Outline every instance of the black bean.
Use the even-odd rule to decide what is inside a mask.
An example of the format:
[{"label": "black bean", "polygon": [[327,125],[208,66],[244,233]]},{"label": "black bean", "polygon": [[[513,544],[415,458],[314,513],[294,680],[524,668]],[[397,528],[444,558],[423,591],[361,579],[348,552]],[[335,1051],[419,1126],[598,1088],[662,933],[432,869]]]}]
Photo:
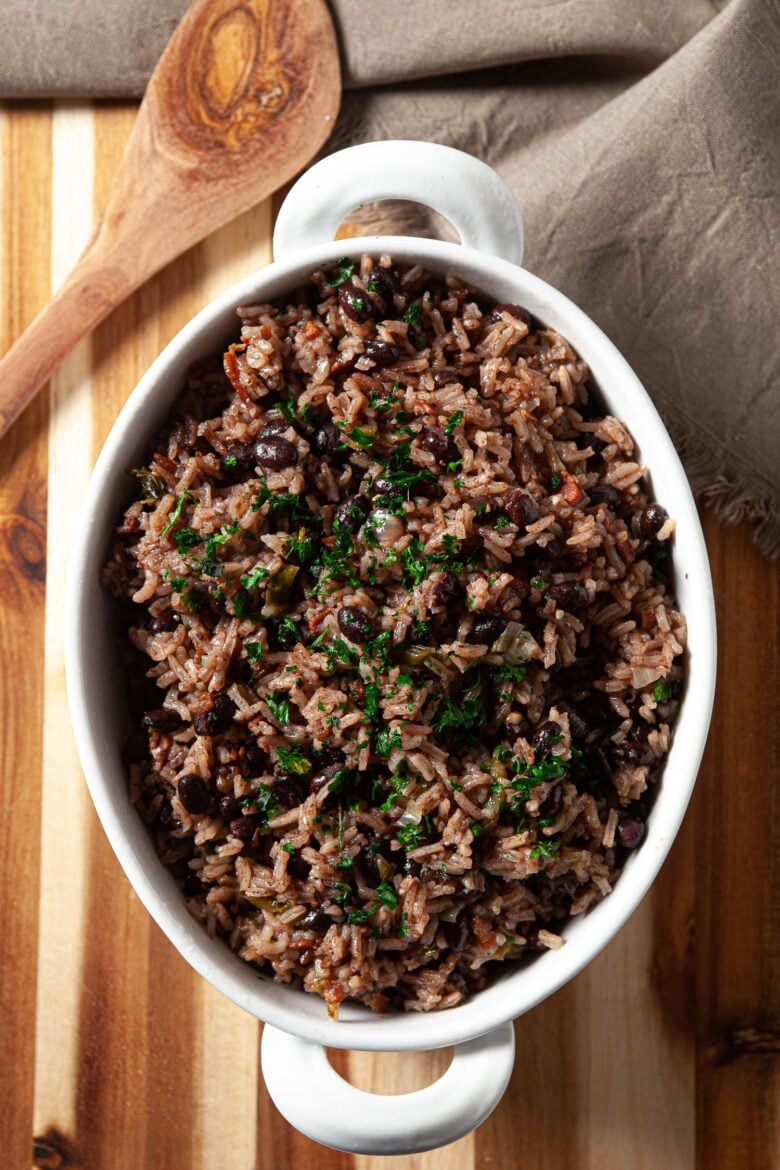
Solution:
[{"label": "black bean", "polygon": [[438,462],[446,464],[460,459],[460,453],[453,439],[445,434],[443,428],[426,427],[421,431],[418,441],[421,447],[433,455]]},{"label": "black bean", "polygon": [[612,510],[618,509],[621,503],[621,496],[618,490],[609,485],[602,485],[598,484],[588,490],[590,502],[593,505],[603,504]]},{"label": "black bean", "polygon": [[453,574],[447,571],[443,571],[440,576],[439,579],[433,587],[430,596],[431,604],[437,606],[446,606],[461,594],[461,588],[457,580]]},{"label": "black bean", "polygon": [[508,624],[508,620],[501,615],[487,615],[477,619],[466,637],[467,644],[474,645],[491,645],[501,636]]},{"label": "black bean", "polygon": [[532,744],[537,760],[551,755],[553,747],[562,739],[563,734],[560,725],[550,719],[538,725],[534,734]]},{"label": "black bean", "polygon": [[259,772],[265,769],[269,761],[268,753],[261,748],[255,743],[250,743],[245,750],[245,757],[246,763],[251,772]]},{"label": "black bean", "polygon": [[224,733],[231,725],[236,709],[234,702],[225,692],[214,695],[212,708],[196,716],[193,724],[196,734],[200,736],[213,736]]},{"label": "black bean", "polygon": [[188,812],[198,815],[208,812],[211,800],[207,786],[202,778],[194,773],[181,778],[178,785],[178,795],[182,804]]},{"label": "black bean", "polygon": [[247,685],[253,681],[254,675],[254,670],[250,660],[243,658],[232,659],[228,672],[227,678],[230,683],[238,682]]},{"label": "black bean", "polygon": [[287,866],[287,872],[294,878],[299,881],[303,881],[307,880],[310,870],[310,866],[298,852],[289,854]]},{"label": "black bean", "polygon": [[529,494],[519,489],[515,489],[507,493],[504,499],[504,509],[509,519],[522,530],[539,519],[540,512],[537,504]]},{"label": "black bean", "polygon": [[626,849],[633,850],[640,844],[644,837],[645,833],[645,824],[640,820],[628,817],[620,821],[616,829],[615,838],[617,843]]},{"label": "black bean", "polygon": [[528,311],[517,305],[505,303],[494,305],[491,314],[491,319],[494,323],[499,320],[502,313],[507,313],[512,316],[525,322],[529,329],[531,328],[531,316]]},{"label": "black bean", "polygon": [[475,512],[474,523],[478,525],[486,523],[492,523],[497,517],[499,510],[499,504],[495,497],[476,499],[472,503]]},{"label": "black bean", "polygon": [[165,607],[152,616],[149,625],[149,629],[152,634],[158,634],[164,632],[170,632],[175,629],[177,624],[175,611],[170,607]]},{"label": "black bean", "polygon": [[340,527],[354,532],[358,531],[365,521],[371,509],[371,504],[368,498],[361,495],[356,495],[347,498],[340,504],[335,513],[334,519]]},{"label": "black bean", "polygon": [[539,816],[544,819],[557,817],[560,810],[563,798],[563,785],[561,781],[557,781],[551,786],[539,807]]},{"label": "black bean", "polygon": [[603,452],[608,445],[604,440],[591,435],[588,444],[592,449],[594,453],[594,458],[600,458]]},{"label": "black bean", "polygon": [[314,754],[313,758],[316,768],[323,769],[335,765],[341,768],[345,762],[345,752],[340,748],[330,745],[326,745]]},{"label": "black bean", "polygon": [[273,470],[281,470],[296,464],[298,457],[297,447],[287,439],[278,435],[258,439],[255,446],[255,451],[257,463],[266,468]]},{"label": "black bean", "polygon": [[275,437],[285,436],[291,425],[293,425],[286,420],[281,419],[276,421],[272,421],[266,424],[261,430],[258,435],[258,439],[263,440]]},{"label": "black bean", "polygon": [[370,640],[374,633],[374,627],[372,617],[365,608],[358,606],[344,606],[338,610],[337,619],[340,630],[353,643],[362,644]]},{"label": "black bean", "polygon": [[142,720],[143,725],[146,729],[166,733],[170,733],[175,731],[183,725],[183,719],[174,709],[162,707],[144,712]]},{"label": "black bean", "polygon": [[258,829],[262,827],[263,823],[263,818],[257,814],[248,814],[231,821],[229,828],[231,835],[245,844],[251,843]]},{"label": "black bean", "polygon": [[241,816],[242,812],[240,804],[236,796],[226,795],[219,800],[219,813],[223,820],[228,823]]},{"label": "black bean", "polygon": [[369,298],[365,292],[357,287],[351,281],[342,285],[338,290],[338,301],[343,312],[353,321],[359,323],[364,323],[373,318],[374,314],[374,308]]},{"label": "black bean", "polygon": [[316,431],[311,440],[311,448],[313,453],[320,457],[332,454],[342,442],[342,437],[337,427],[331,422],[326,422]]},{"label": "black bean", "polygon": [[398,274],[395,269],[376,266],[366,282],[370,287],[369,291],[374,292],[391,301],[393,296],[398,290],[400,282]]},{"label": "black bean", "polygon": [[623,765],[645,766],[654,762],[655,756],[652,747],[646,742],[638,738],[631,738],[612,745],[612,754],[617,763]]},{"label": "black bean", "polygon": [[525,549],[525,557],[536,574],[543,576],[551,571],[552,567],[566,554],[566,547],[564,541],[554,534],[551,539],[543,546],[536,544]]},{"label": "black bean", "polygon": [[404,861],[403,868],[403,874],[419,878],[422,872],[421,864],[417,861],[407,856]]},{"label": "black bean", "polygon": [[644,538],[649,540],[656,536],[668,518],[666,510],[659,504],[655,502],[648,505],[642,512],[639,519],[639,527],[641,534]]},{"label": "black bean", "polygon": [[327,931],[335,922],[334,918],[321,908],[317,908],[309,911],[303,918],[300,925],[302,929],[311,931],[317,934],[324,935]]},{"label": "black bean", "polygon": [[466,913],[462,912],[453,924],[446,924],[445,928],[448,938],[450,948],[453,952],[458,953],[462,952],[465,948],[468,941],[470,931],[468,917]]},{"label": "black bean", "polygon": [[278,768],[274,773],[273,794],[280,803],[289,808],[298,806],[305,800],[308,794],[305,781],[301,777]]},{"label": "black bean", "polygon": [[399,360],[400,356],[400,351],[395,344],[375,340],[366,342],[364,346],[364,355],[375,363],[376,367],[383,367],[391,365]]},{"label": "black bean", "polygon": [[569,726],[572,738],[577,739],[582,739],[586,737],[591,729],[589,724],[583,716],[579,709],[572,704],[564,701],[557,701],[556,706],[560,712],[567,714],[569,721]]},{"label": "black bean", "polygon": [[582,586],[572,582],[566,582],[551,585],[546,589],[545,598],[553,601],[556,607],[572,613],[580,612],[588,606],[587,595]]},{"label": "black bean", "polygon": [[530,743],[534,734],[534,730],[533,726],[528,719],[522,718],[518,721],[514,721],[508,718],[502,727],[503,737],[506,742],[512,745],[521,737]]},{"label": "black bean", "polygon": [[227,446],[221,459],[221,468],[224,478],[230,482],[239,482],[250,477],[254,474],[256,461],[255,451],[252,445],[240,442],[234,442]]},{"label": "black bean", "polygon": [[381,494],[395,494],[398,490],[392,480],[386,476],[381,475],[375,478],[371,486],[372,493]]}]

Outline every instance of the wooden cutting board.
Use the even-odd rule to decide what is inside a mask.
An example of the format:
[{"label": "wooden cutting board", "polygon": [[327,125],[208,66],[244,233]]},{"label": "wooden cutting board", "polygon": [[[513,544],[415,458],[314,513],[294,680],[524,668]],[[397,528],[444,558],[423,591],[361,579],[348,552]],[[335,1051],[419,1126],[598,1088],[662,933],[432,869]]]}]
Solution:
[{"label": "wooden cutting board", "polygon": [[[161,273],[75,352],[0,447],[0,620],[2,724],[0,874],[4,896],[0,973],[0,1125],[4,1167],[94,1170],[416,1170],[743,1170],[780,1166],[778,1049],[777,918],[777,737],[777,574],[754,550],[745,534],[705,514],[721,622],[721,681],[709,750],[685,826],[652,892],[623,932],[581,976],[518,1023],[516,1073],[502,1105],[475,1135],[424,1156],[388,1160],[343,1156],[302,1139],[275,1113],[257,1070],[260,1026],[194,975],[153,924],[120,871],[91,809],[72,743],[64,686],[62,608],[65,570],[83,491],[95,457],[122,403],[146,367],[184,322],[222,287],[269,260],[272,208],[266,202]],[[4,351],[60,282],[86,239],[133,122],[132,106],[38,105],[0,112],[3,179],[0,195],[1,346]],[[395,1093],[421,1087],[447,1066],[447,1053],[394,1056],[336,1054],[337,1069],[360,1087]]]}]

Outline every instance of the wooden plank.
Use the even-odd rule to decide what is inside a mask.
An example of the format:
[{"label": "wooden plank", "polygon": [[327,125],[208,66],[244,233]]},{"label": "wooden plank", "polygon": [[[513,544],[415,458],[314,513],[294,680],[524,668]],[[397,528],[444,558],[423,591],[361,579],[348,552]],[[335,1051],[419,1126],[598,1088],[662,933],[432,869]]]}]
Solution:
[{"label": "wooden plank", "polygon": [[[105,323],[88,348],[73,356],[52,387],[51,406],[41,397],[0,448],[0,631],[4,654],[0,785],[9,815],[0,831],[0,875],[14,892],[4,924],[0,987],[4,1153],[9,1166],[28,1166],[32,1133],[40,1139],[36,1166],[55,1165],[59,1148],[73,1170],[210,1170],[224,1166],[272,1170],[486,1170],[528,1163],[542,1170],[755,1170],[780,1163],[778,1051],[777,785],[777,573],[753,549],[746,533],[705,517],[720,608],[721,679],[710,745],[690,814],[656,885],[627,928],[579,978],[517,1024],[518,1064],[506,1099],[474,1136],[416,1158],[372,1159],[327,1151],[290,1130],[271,1105],[258,1072],[258,1024],[193,975],[147,916],[124,878],[91,811],[73,754],[63,691],[59,610],[69,527],[91,462],[129,391],[166,342],[215,292],[269,259],[271,211],[266,203],[170,266]],[[44,108],[16,109],[0,117],[3,181],[0,203],[1,339],[7,345],[44,301],[106,191],[134,117],[132,106],[104,105],[90,112],[64,106],[56,115],[54,230],[52,242],[50,115]],[[335,1068],[359,1086],[382,1093],[408,1092],[442,1074],[447,1053],[401,1055],[335,1054]],[[49,596],[44,614],[43,583],[48,467]]]},{"label": "wooden plank", "polygon": [[[0,642],[3,660],[0,682],[0,803],[6,815],[0,821],[0,883],[5,893],[0,970],[0,1092],[4,1162],[12,1167],[29,1165],[33,1119],[36,955],[37,951],[41,752],[44,663],[44,587],[46,576],[47,436],[48,401],[44,393],[11,429],[0,448]],[[3,155],[0,194],[0,352],[5,350],[49,297],[50,222],[49,217],[51,113],[47,105],[0,111],[0,149]]]},{"label": "wooden plank", "polygon": [[749,1170],[780,1165],[780,881],[780,738],[778,726],[780,584],[777,571],[758,554],[744,529],[727,529],[707,514],[704,522],[717,585],[720,638],[719,690],[702,783],[696,799],[696,954],[697,1110],[698,1170]]}]

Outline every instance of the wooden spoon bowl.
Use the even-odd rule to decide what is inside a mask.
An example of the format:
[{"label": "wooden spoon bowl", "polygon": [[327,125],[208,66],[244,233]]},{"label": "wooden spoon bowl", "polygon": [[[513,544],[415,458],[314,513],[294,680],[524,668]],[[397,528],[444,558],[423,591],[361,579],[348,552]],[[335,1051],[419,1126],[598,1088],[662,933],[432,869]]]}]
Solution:
[{"label": "wooden spoon bowl", "polygon": [[168,44],[150,80],[119,169],[94,234],[67,281],[0,361],[0,434],[4,433],[74,345],[149,277],[199,241],[272,193],[301,170],[325,142],[334,124],[340,101],[340,70],[334,29],[324,0],[195,0]]}]

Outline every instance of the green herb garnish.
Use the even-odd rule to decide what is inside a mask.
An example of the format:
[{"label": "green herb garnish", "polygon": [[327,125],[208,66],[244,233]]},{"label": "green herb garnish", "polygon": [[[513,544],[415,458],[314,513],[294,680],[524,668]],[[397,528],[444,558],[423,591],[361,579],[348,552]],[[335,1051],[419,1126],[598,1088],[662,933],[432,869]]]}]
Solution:
[{"label": "green herb garnish", "polygon": [[277,760],[281,768],[296,775],[307,775],[312,769],[312,765],[310,761],[299,747],[276,747],[275,750]]},{"label": "green herb garnish", "polygon": [[464,410],[458,410],[448,417],[444,430],[445,436],[451,436],[455,430],[463,420],[464,414]]},{"label": "green herb garnish", "polygon": [[560,848],[560,840],[549,839],[551,840],[538,841],[531,850],[529,856],[532,859],[537,859],[543,857],[549,859],[553,859]]},{"label": "green herb garnish", "polygon": [[662,703],[670,700],[676,697],[680,689],[680,684],[676,682],[665,683],[660,681],[655,684],[653,692],[653,696],[656,703]]},{"label": "green herb garnish", "polygon": [[418,302],[412,302],[408,307],[403,315],[403,321],[410,326],[415,326],[419,325],[422,318],[422,305]]},{"label": "green herb garnish", "polygon": [[289,700],[285,697],[270,694],[266,696],[266,702],[274,717],[281,723],[285,725],[289,724],[290,720],[290,709]]},{"label": "green herb garnish", "polygon": [[554,472],[551,477],[549,484],[549,490],[551,493],[556,491],[562,486],[562,477],[559,472]]},{"label": "green herb garnish", "polygon": [[335,276],[325,283],[331,287],[339,287],[351,278],[355,270],[356,262],[352,259],[348,257],[342,257],[336,261],[337,267]]},{"label": "green herb garnish", "polygon": [[190,493],[186,490],[180,495],[168,521],[161,532],[161,536],[166,536],[181,517],[182,511],[187,500],[191,499]]},{"label": "green herb garnish", "polygon": [[393,909],[398,905],[398,896],[397,892],[392,884],[386,881],[382,881],[377,886],[375,892],[375,898],[383,905],[388,908]]},{"label": "green herb garnish", "polygon": [[419,846],[424,835],[424,831],[423,826],[416,824],[408,824],[398,829],[396,833],[396,837],[406,852],[413,850]]},{"label": "green herb garnish", "polygon": [[374,744],[374,751],[376,755],[382,758],[386,758],[392,749],[402,745],[401,732],[397,729],[384,729],[375,735]]}]

